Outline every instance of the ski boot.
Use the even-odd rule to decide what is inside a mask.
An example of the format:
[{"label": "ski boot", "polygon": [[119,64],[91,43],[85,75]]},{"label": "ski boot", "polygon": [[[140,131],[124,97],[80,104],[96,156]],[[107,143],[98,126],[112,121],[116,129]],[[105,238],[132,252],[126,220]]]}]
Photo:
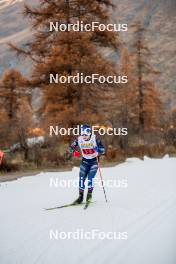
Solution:
[{"label": "ski boot", "polygon": [[92,190],[91,192],[89,191],[88,190],[86,201],[86,203],[90,203],[92,200]]},{"label": "ski boot", "polygon": [[83,201],[84,192],[82,191],[79,192],[79,196],[73,203],[74,205],[79,204],[81,204]]}]

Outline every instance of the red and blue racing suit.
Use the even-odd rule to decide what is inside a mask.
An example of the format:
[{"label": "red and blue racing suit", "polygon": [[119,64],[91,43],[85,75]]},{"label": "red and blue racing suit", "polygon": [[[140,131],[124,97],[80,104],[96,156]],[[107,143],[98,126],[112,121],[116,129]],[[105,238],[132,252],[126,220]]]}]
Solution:
[{"label": "red and blue racing suit", "polygon": [[78,148],[80,148],[82,155],[82,161],[80,166],[79,181],[79,190],[83,192],[84,192],[85,186],[85,181],[87,177],[88,181],[88,192],[92,192],[94,187],[93,184],[93,180],[96,174],[98,169],[98,165],[97,158],[99,154],[104,154],[105,150],[105,149],[102,143],[99,138],[96,137],[96,135],[92,134],[90,138],[88,140],[84,140],[82,136],[80,136],[75,140],[73,142],[70,146],[70,147],[71,152],[77,151]]}]

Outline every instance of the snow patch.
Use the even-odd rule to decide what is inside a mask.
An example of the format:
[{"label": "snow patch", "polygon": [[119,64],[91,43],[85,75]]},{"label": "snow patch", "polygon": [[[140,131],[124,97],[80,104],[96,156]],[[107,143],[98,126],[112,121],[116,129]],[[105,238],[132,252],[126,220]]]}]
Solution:
[{"label": "snow patch", "polygon": [[134,157],[132,158],[127,158],[126,161],[128,163],[132,163],[141,161],[141,159]]},{"label": "snow patch", "polygon": [[[83,210],[83,206],[73,207],[52,211],[44,211],[44,208],[62,205],[72,202],[78,196],[78,188],[50,188],[49,183],[51,177],[58,177],[58,179],[68,179],[74,180],[78,178],[79,169],[75,166],[72,171],[66,172],[42,172],[35,176],[25,177],[20,180],[1,184],[0,193],[1,208],[0,213],[0,264],[6,264],[23,263],[28,264],[35,263],[39,264],[58,263],[62,264],[69,263],[75,264],[80,263],[86,264],[109,263],[114,264],[118,263],[125,264],[148,264],[150,263],[163,264],[167,263],[172,264],[176,264],[176,255],[175,251],[176,239],[176,179],[175,175],[176,167],[176,158],[150,159],[142,161],[136,158],[129,159],[124,163],[114,167],[102,168],[103,179],[120,180],[128,179],[128,188],[115,188],[105,187],[107,193],[108,203],[105,202],[103,191],[101,186],[96,185],[93,195],[93,199],[96,203],[91,204],[87,211]],[[51,229],[66,232],[74,231],[81,229],[87,232],[96,229],[105,232],[127,232],[128,236],[128,240],[102,240],[98,239],[90,240],[50,240],[49,233]],[[98,173],[96,177],[100,177]]]}]

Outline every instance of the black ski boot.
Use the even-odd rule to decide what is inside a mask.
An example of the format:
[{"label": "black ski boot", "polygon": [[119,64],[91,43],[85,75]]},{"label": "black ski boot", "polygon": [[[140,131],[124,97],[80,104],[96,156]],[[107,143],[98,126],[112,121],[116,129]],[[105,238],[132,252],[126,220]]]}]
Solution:
[{"label": "black ski boot", "polygon": [[79,192],[79,197],[72,203],[76,205],[77,204],[81,204],[83,201],[84,192]]},{"label": "black ski boot", "polygon": [[88,191],[87,195],[86,202],[89,203],[92,201],[92,191],[90,192]]}]

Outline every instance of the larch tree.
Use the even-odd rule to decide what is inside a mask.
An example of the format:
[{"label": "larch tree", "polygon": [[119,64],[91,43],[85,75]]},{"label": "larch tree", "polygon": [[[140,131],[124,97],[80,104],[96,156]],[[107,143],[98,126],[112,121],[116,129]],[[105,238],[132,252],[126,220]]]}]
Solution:
[{"label": "larch tree", "polygon": [[[138,22],[132,26],[136,29],[134,33],[135,40],[133,46],[133,53],[134,75],[136,79],[138,92],[137,98],[139,113],[139,117],[138,122],[139,132],[143,133],[145,129],[146,130],[152,129],[154,126],[156,127],[161,125],[161,117],[163,114],[163,104],[161,98],[154,82],[155,81],[151,81],[155,76],[160,73],[154,69],[149,62],[149,60],[151,53],[145,42],[145,34],[146,30],[144,26],[139,22]],[[160,113],[160,118],[159,116]]]},{"label": "larch tree", "polygon": [[50,22],[68,25],[77,22],[90,23],[97,21],[106,25],[110,19],[110,9],[113,5],[111,0],[92,0],[88,1],[82,0],[50,0],[52,1],[41,0],[38,7],[33,7],[25,6],[25,15],[31,18],[32,26],[35,33],[32,40],[28,45],[28,49],[24,50],[13,46],[18,53],[30,57],[33,62],[33,67],[31,79],[31,85],[34,87],[40,87],[43,95],[42,100],[42,105],[39,111],[43,121],[48,124],[56,124],[73,125],[83,121],[92,122],[91,118],[98,120],[101,114],[99,103],[96,99],[100,94],[106,96],[105,90],[109,89],[108,83],[102,84],[96,82],[92,84],[80,83],[50,83],[50,74],[62,76],[74,76],[80,72],[85,76],[94,74],[94,73],[106,76],[115,73],[115,69],[114,64],[103,56],[100,48],[109,48],[117,51],[120,43],[117,32],[109,31],[102,31],[98,30],[86,32],[76,32],[72,30],[60,31],[49,31]]},{"label": "larch tree", "polygon": [[139,113],[137,105],[137,96],[138,94],[137,83],[136,79],[134,75],[134,69],[132,61],[132,57],[130,53],[127,48],[123,48],[122,53],[121,51],[120,70],[120,74],[128,76],[128,83],[121,90],[120,88],[119,97],[119,102],[118,100],[119,108],[121,113],[119,117],[121,121],[121,125],[128,128],[131,133],[136,132],[136,127],[138,123],[138,117]]},{"label": "larch tree", "polygon": [[[20,109],[22,110],[21,105],[25,103],[26,104],[30,105],[30,91],[28,88],[28,82],[26,78],[18,71],[14,69],[9,70],[5,71],[0,82],[0,96],[1,100],[0,101],[1,113],[3,113],[4,123],[6,124],[4,127],[4,132],[5,132],[8,145],[12,142],[13,142],[14,138],[17,139],[17,131],[16,129],[18,125],[19,108]],[[21,114],[23,114],[23,111],[21,111]]]},{"label": "larch tree", "polygon": [[27,98],[23,100],[22,100],[16,114],[16,133],[17,139],[23,152],[24,152],[24,159],[27,160],[28,160],[29,156],[29,149],[30,147],[28,143],[28,139],[30,138],[31,134],[30,132],[34,125],[33,118],[33,113],[32,109],[29,104]]}]

